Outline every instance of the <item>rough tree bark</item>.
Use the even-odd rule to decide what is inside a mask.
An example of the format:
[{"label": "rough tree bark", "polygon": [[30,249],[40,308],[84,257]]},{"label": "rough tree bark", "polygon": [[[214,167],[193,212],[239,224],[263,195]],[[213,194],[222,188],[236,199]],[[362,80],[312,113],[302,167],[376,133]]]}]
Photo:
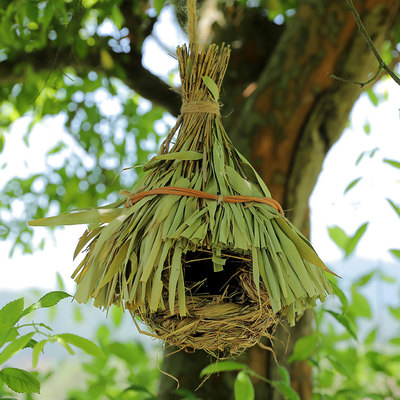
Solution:
[{"label": "rough tree bark", "polygon": [[[358,32],[355,21],[346,6],[344,0],[305,0],[300,2],[295,14],[283,32],[273,31],[279,40],[276,46],[266,46],[271,51],[265,55],[265,65],[260,75],[238,94],[234,92],[240,85],[225,85],[224,103],[236,110],[223,120],[227,130],[238,149],[250,158],[269,187],[274,198],[283,204],[289,218],[306,234],[309,230],[308,200],[321,169],[322,163],[331,146],[338,140],[348,120],[351,109],[363,90],[359,87],[335,81],[328,76],[329,72],[341,77],[357,81],[365,81],[376,71],[377,63]],[[377,48],[381,49],[391,29],[400,16],[398,0],[366,0],[355,2],[364,23]],[[178,378],[182,387],[194,390],[199,384],[199,371],[211,361],[207,354],[200,352],[189,354],[180,352],[166,357],[162,369]],[[276,335],[280,340],[274,344],[280,365],[286,365],[295,341],[312,330],[312,312],[307,312],[288,336],[288,327],[281,327]],[[232,385],[233,376],[225,374],[213,377],[197,391],[197,397],[206,400],[233,400]],[[288,365],[293,385],[302,400],[312,400],[312,382],[311,367],[304,361]],[[240,358],[258,373],[271,379],[276,379],[276,366],[270,354],[255,346]],[[172,393],[176,383],[164,375],[160,382],[159,400],[176,399]],[[264,383],[255,381],[256,399],[275,400],[281,397]],[[248,57],[249,51],[238,51],[232,58],[237,64],[241,57]],[[269,37],[262,37],[265,42],[269,42]],[[235,78],[228,76],[229,84]],[[243,43],[245,48],[253,43]]]}]

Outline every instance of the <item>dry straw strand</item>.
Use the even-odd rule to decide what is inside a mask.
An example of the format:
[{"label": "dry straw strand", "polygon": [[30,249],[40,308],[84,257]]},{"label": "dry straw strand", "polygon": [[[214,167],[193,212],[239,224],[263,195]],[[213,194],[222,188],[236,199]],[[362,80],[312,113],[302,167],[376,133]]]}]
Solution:
[{"label": "dry straw strand", "polygon": [[188,27],[189,43],[192,44],[197,44],[198,40],[197,31],[197,21],[196,4],[196,0],[188,0],[187,12],[188,16]]}]

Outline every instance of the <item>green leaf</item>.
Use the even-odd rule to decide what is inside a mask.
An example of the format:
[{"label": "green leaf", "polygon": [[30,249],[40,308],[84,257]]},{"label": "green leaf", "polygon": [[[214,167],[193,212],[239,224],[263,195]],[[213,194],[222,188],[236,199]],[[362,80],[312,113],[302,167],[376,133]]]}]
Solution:
[{"label": "green leaf", "polygon": [[376,147],[370,151],[369,154],[370,158],[373,158],[374,157],[376,153],[379,149],[380,148]]},{"label": "green leaf", "polygon": [[5,137],[3,133],[1,131],[0,136],[0,153],[2,152],[4,147],[5,141]]},{"label": "green leaf", "polygon": [[290,377],[289,373],[287,369],[283,367],[278,367],[278,371],[282,379],[283,380],[277,381],[272,381],[271,384],[273,386],[282,394],[283,394],[285,400],[300,400],[300,399],[297,393],[291,386]]},{"label": "green leaf", "polygon": [[301,400],[299,396],[296,391],[292,388],[290,384],[284,381],[280,381],[276,383],[276,387],[280,393],[284,395],[284,399],[287,400]]},{"label": "green leaf", "polygon": [[57,145],[48,151],[46,153],[47,157],[49,155],[51,155],[59,152],[68,146],[63,142],[59,142]]},{"label": "green leaf", "polygon": [[399,346],[400,346],[400,337],[396,337],[391,339],[390,338],[389,342],[394,345]]},{"label": "green leaf", "polygon": [[345,194],[351,190],[351,189],[355,187],[362,178],[363,177],[360,177],[355,179],[345,188],[344,193]]},{"label": "green leaf", "polygon": [[32,21],[28,23],[26,27],[31,30],[37,30],[39,27],[37,23]]},{"label": "green leaf", "polygon": [[342,249],[345,250],[347,243],[349,239],[346,233],[338,226],[331,226],[333,227],[328,227],[328,231],[329,235],[334,242]]},{"label": "green leaf", "polygon": [[200,377],[211,374],[229,371],[241,370],[245,370],[248,369],[248,366],[244,364],[234,361],[227,360],[225,361],[221,361],[210,364],[204,368],[202,370],[200,373]]},{"label": "green leaf", "polygon": [[112,12],[111,10],[112,15],[112,19],[115,24],[118,28],[119,29],[121,29],[124,23],[125,19],[120,9],[117,5],[116,5],[112,7]]},{"label": "green leaf", "polygon": [[284,367],[278,367],[278,371],[283,381],[289,384],[290,384],[290,375],[288,370]]},{"label": "green leaf", "polygon": [[348,257],[355,249],[355,248],[360,240],[364,234],[368,226],[368,222],[360,226],[353,237],[350,238],[345,251],[345,257]]},{"label": "green leaf", "polygon": [[372,278],[376,273],[376,270],[372,270],[372,271],[362,276],[354,282],[352,286],[355,287],[361,287],[366,285]]},{"label": "green leaf", "polygon": [[368,136],[371,132],[371,126],[369,122],[367,121],[366,121],[363,127],[364,129],[364,131]]},{"label": "green leaf", "polygon": [[390,312],[395,318],[400,320],[400,307],[397,308],[390,306],[389,309]]},{"label": "green leaf", "polygon": [[19,320],[18,316],[20,315],[23,310],[24,305],[24,301],[23,297],[13,301],[5,305],[0,311],[0,324],[6,326],[11,327]]},{"label": "green leaf", "polygon": [[215,101],[218,102],[219,98],[219,90],[217,85],[214,81],[213,79],[208,76],[203,76],[202,79],[207,88],[208,88],[213,96]]},{"label": "green leaf", "polygon": [[346,376],[349,376],[350,374],[348,370],[346,369],[345,365],[336,358],[334,356],[328,355],[326,357],[331,363],[334,368],[340,373]]},{"label": "green leaf", "polygon": [[75,353],[71,347],[63,338],[59,337],[59,335],[55,335],[53,338],[65,348],[70,355],[74,355]]},{"label": "green leaf", "polygon": [[352,304],[350,308],[350,311],[354,317],[358,317],[371,318],[372,314],[370,306],[366,298],[355,290],[354,286],[352,289]]},{"label": "green leaf", "polygon": [[79,212],[75,212],[68,214],[62,214],[57,216],[42,218],[37,219],[28,221],[28,226],[53,226],[70,225],[106,223],[111,221],[120,216],[123,210],[118,208],[114,208],[112,209],[92,209],[84,211]]},{"label": "green leaf", "polygon": [[60,273],[58,271],[56,274],[57,288],[58,290],[63,291],[64,291],[65,287],[65,285],[62,277]]},{"label": "green leaf", "polygon": [[349,333],[353,338],[357,340],[357,335],[356,328],[354,324],[349,318],[346,314],[340,314],[330,310],[326,310],[326,312],[330,313]]},{"label": "green leaf", "polygon": [[376,339],[377,331],[376,328],[372,329],[363,342],[367,345],[372,345],[375,341]]},{"label": "green leaf", "polygon": [[0,347],[1,347],[6,343],[11,341],[15,339],[19,336],[18,330],[14,327],[10,327],[6,325],[2,324],[0,324]]},{"label": "green leaf", "polygon": [[379,101],[378,97],[377,96],[371,88],[367,90],[367,94],[368,94],[370,100],[375,107],[378,105]]},{"label": "green leaf", "polygon": [[389,276],[385,275],[381,275],[380,277],[382,281],[386,282],[387,283],[396,283],[397,279],[394,277]]},{"label": "green leaf", "polygon": [[114,61],[112,55],[104,48],[100,50],[100,63],[102,67],[106,70],[112,70],[114,67]]},{"label": "green leaf", "polygon": [[199,399],[194,393],[187,389],[179,388],[181,389],[176,390],[176,395],[177,393],[180,397],[181,395],[182,400],[199,400]]},{"label": "green leaf", "polygon": [[53,291],[48,293],[43,296],[35,303],[25,309],[20,316],[19,319],[23,317],[40,308],[47,308],[51,307],[55,305],[64,298],[71,297],[69,294],[62,291]]},{"label": "green leaf", "polygon": [[119,327],[122,321],[123,317],[123,312],[121,308],[116,306],[113,306],[111,310],[111,316],[115,326],[118,327]]},{"label": "green leaf", "polygon": [[148,399],[157,400],[157,396],[156,398],[145,386],[133,384],[131,385],[123,391],[125,393],[129,391],[144,393],[145,394],[145,398]]},{"label": "green leaf", "polygon": [[93,356],[96,357],[104,358],[105,356],[102,350],[93,342],[88,339],[82,337],[74,334],[64,333],[66,334],[62,334],[56,335],[57,337],[62,339],[66,341],[66,342],[79,348],[88,354]]},{"label": "green leaf", "polygon": [[335,283],[331,282],[330,283],[331,285],[335,295],[339,298],[342,304],[342,310],[344,310],[344,311],[348,308],[349,304],[348,300],[345,294],[344,293]]},{"label": "green leaf", "polygon": [[55,305],[64,298],[70,297],[72,296],[67,293],[62,291],[53,291],[46,294],[42,297],[39,299],[38,304],[39,304],[41,308],[46,308],[51,307]]},{"label": "green leaf", "polygon": [[32,354],[32,366],[35,368],[37,366],[38,360],[40,354],[43,350],[44,347],[47,342],[47,340],[43,340],[39,342],[34,346]]},{"label": "green leaf", "polygon": [[153,0],[153,6],[155,9],[157,13],[157,15],[159,15],[164,5],[165,1],[166,0]]},{"label": "green leaf", "polygon": [[31,339],[24,347],[25,348],[32,348],[32,350],[37,343],[38,343],[35,339]]},{"label": "green leaf", "polygon": [[345,252],[345,259],[352,254],[359,241],[364,234],[368,226],[368,222],[361,225],[353,236],[348,236],[341,228],[337,226],[329,227],[328,228],[329,235],[334,242]]},{"label": "green leaf", "polygon": [[400,259],[400,249],[389,249],[389,250],[395,257]]},{"label": "green leaf", "polygon": [[359,165],[359,164],[363,158],[365,154],[365,152],[362,152],[357,159],[355,163],[356,166]]},{"label": "green leaf", "polygon": [[0,354],[0,365],[2,364],[20,350],[24,348],[31,339],[35,333],[36,332],[31,332],[12,341]]},{"label": "green leaf", "polygon": [[316,335],[309,335],[311,336],[306,336],[302,337],[296,341],[292,355],[289,357],[288,362],[290,363],[294,361],[303,360],[308,358],[313,352],[315,348],[317,343],[317,339]]},{"label": "green leaf", "polygon": [[383,162],[388,164],[396,168],[399,168],[400,170],[400,162],[398,162],[398,161],[385,158],[383,161]]},{"label": "green leaf", "polygon": [[21,369],[15,368],[5,368],[0,371],[0,379],[12,390],[18,393],[40,393],[40,383],[32,374],[27,371]]},{"label": "green leaf", "polygon": [[235,400],[254,400],[255,398],[255,393],[253,385],[247,373],[243,371],[240,371],[237,376],[234,383],[234,390]]},{"label": "green leaf", "polygon": [[392,201],[392,200],[387,198],[386,200],[388,201],[391,206],[398,216],[399,218],[400,216],[400,204],[397,204]]}]

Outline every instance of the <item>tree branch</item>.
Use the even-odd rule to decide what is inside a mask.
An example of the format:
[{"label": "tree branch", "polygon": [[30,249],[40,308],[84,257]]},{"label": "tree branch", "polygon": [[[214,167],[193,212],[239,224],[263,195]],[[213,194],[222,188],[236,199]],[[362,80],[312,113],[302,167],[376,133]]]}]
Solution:
[{"label": "tree branch", "polygon": [[[111,53],[114,63],[119,66],[124,70],[124,77],[118,75],[117,69],[107,70],[102,66],[99,49],[95,49],[82,60],[78,59],[71,59],[67,51],[60,51],[56,60],[56,67],[53,66],[54,52],[54,48],[46,48],[46,49],[26,54],[4,61],[0,63],[0,85],[10,83],[23,81],[25,73],[24,65],[30,65],[36,73],[45,72],[53,68],[57,72],[68,66],[72,67],[79,72],[83,72],[96,71],[104,73],[109,76],[115,76],[120,78],[133,90],[141,96],[162,107],[174,116],[178,116],[182,100],[171,88],[168,84],[145,68],[142,64],[141,58],[141,54],[135,50],[128,54],[124,53]],[[46,64],[43,60],[49,60]]]},{"label": "tree branch", "polygon": [[362,88],[372,82],[376,80],[379,76],[382,70],[382,68],[383,67],[379,66],[376,72],[373,76],[373,77],[367,80],[368,81],[361,82],[350,80],[343,78],[337,76],[331,73],[328,73],[328,76],[333,79],[346,83],[350,83],[353,84],[358,85]]},{"label": "tree branch", "polygon": [[124,81],[129,87],[141,96],[147,99],[153,103],[166,109],[171,114],[176,117],[180,114],[181,99],[178,93],[166,83],[143,66],[141,60],[141,55],[127,54],[119,53],[115,59],[125,69],[126,77]]},{"label": "tree branch", "polygon": [[382,70],[385,70],[392,79],[400,86],[400,80],[399,76],[392,71],[383,60],[380,55],[368,33],[364,26],[352,0],[345,0],[348,7],[352,13],[354,17],[357,24],[359,30],[367,44],[373,53],[379,64],[378,69],[374,76],[366,82],[360,82],[349,80],[342,78],[336,76],[330,73],[328,75],[332,78],[346,83],[350,83],[358,85],[362,87],[372,82],[378,78]]}]

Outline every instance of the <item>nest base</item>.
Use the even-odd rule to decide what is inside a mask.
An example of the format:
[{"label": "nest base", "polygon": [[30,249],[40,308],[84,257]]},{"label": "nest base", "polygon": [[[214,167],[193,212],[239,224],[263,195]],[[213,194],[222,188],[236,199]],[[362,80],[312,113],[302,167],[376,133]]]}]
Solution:
[{"label": "nest base", "polygon": [[267,292],[261,286],[259,297],[251,273],[247,270],[240,270],[233,278],[241,289],[239,294],[237,289],[233,295],[227,295],[228,288],[221,295],[206,295],[192,296],[188,293],[186,297],[187,316],[181,317],[177,308],[172,315],[169,310],[160,311],[151,313],[138,310],[130,311],[133,318],[139,317],[151,331],[153,337],[160,339],[171,345],[189,352],[196,350],[204,350],[221,359],[221,354],[232,355],[238,355],[245,349],[258,343],[262,337],[272,338],[272,333],[279,322],[279,316],[272,311]]}]

